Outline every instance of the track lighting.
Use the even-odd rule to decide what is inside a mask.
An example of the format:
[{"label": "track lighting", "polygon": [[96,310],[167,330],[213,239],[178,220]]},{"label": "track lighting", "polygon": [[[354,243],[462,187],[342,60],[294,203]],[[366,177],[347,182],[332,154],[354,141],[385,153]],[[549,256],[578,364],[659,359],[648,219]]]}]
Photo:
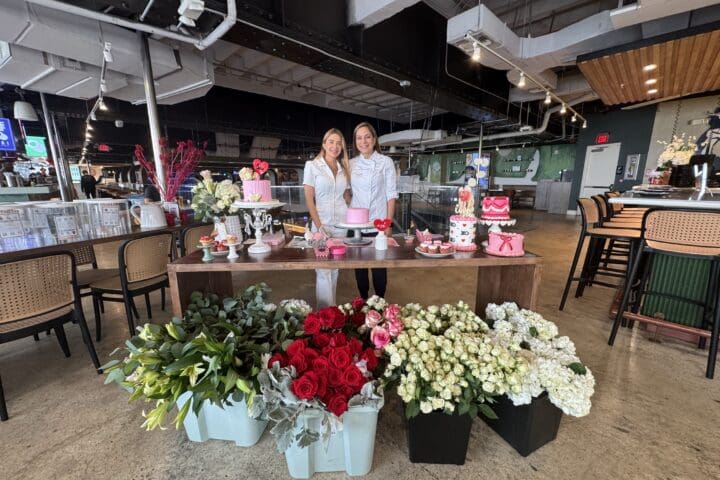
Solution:
[{"label": "track lighting", "polygon": [[496,145],[495,149],[497,153],[498,151],[499,153],[500,148],[499,150],[499,145]]},{"label": "track lighting", "polygon": [[102,98],[101,97],[98,101],[98,107],[100,110],[107,111],[108,109],[107,105],[104,102]]},{"label": "track lighting", "polygon": [[571,122],[575,123],[577,121],[577,117],[576,114],[573,114],[571,118]]},{"label": "track lighting", "polygon": [[111,63],[115,60],[114,59],[111,50],[111,42],[105,42],[104,44],[103,55],[106,62]]},{"label": "track lighting", "polygon": [[546,94],[544,102],[545,105],[549,105],[551,102],[551,96],[549,91],[547,91]]},{"label": "track lighting", "polygon": [[473,52],[471,58],[474,62],[480,62],[481,58],[481,49],[477,41],[473,41]]},{"label": "track lighting", "polygon": [[582,128],[585,128],[583,129],[587,128],[587,122],[585,119],[583,122]]},{"label": "track lighting", "polygon": [[98,120],[97,119],[96,115],[94,111],[91,111],[90,116],[89,115],[90,119],[90,120],[94,121]]},{"label": "track lighting", "polygon": [[567,112],[566,104],[564,103],[563,102],[560,110],[560,114],[564,114],[563,115]]},{"label": "track lighting", "polygon": [[525,88],[526,84],[526,81],[524,72],[521,71],[520,74],[519,80],[517,86],[520,88]]}]

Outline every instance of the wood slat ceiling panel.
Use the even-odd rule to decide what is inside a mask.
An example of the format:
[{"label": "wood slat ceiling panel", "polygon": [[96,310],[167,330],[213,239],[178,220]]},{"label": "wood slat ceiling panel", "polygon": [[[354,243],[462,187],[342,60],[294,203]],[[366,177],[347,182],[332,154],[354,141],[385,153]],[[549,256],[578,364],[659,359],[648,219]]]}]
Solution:
[{"label": "wood slat ceiling panel", "polygon": [[[720,89],[720,29],[698,34],[586,60],[577,64],[592,87],[606,105],[627,104],[674,96],[682,96]],[[643,71],[643,66],[656,63],[658,69],[648,72]],[[651,85],[645,84],[645,80],[656,78],[658,83]],[[652,89],[657,89],[657,93],[647,93]]]}]

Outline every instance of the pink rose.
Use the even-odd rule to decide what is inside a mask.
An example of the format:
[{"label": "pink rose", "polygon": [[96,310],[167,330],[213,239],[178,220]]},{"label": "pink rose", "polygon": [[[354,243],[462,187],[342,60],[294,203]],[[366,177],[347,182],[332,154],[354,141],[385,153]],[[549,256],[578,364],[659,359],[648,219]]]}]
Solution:
[{"label": "pink rose", "polygon": [[395,304],[391,304],[386,307],[384,311],[384,315],[387,320],[392,323],[396,321],[398,316],[400,313],[400,308]]},{"label": "pink rose", "polygon": [[385,347],[390,341],[390,335],[388,331],[381,327],[375,326],[371,331],[370,337],[373,344],[377,349],[381,349]]},{"label": "pink rose", "polygon": [[398,319],[396,318],[394,321],[390,321],[389,324],[389,329],[388,327],[389,332],[392,337],[396,337],[403,331],[404,327],[403,323]]},{"label": "pink rose", "polygon": [[365,324],[367,327],[372,329],[378,325],[382,322],[382,317],[380,313],[374,310],[369,310],[366,315],[365,320]]}]

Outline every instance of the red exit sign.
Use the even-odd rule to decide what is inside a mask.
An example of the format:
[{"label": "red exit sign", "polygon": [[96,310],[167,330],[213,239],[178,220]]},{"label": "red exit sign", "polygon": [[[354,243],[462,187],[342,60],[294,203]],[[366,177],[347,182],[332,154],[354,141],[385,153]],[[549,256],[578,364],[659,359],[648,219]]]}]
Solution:
[{"label": "red exit sign", "polygon": [[101,152],[109,152],[112,150],[111,147],[107,144],[99,144],[98,147],[98,151]]},{"label": "red exit sign", "polygon": [[596,137],[596,144],[604,144],[609,143],[610,137],[609,133],[605,132],[606,133],[599,133]]}]

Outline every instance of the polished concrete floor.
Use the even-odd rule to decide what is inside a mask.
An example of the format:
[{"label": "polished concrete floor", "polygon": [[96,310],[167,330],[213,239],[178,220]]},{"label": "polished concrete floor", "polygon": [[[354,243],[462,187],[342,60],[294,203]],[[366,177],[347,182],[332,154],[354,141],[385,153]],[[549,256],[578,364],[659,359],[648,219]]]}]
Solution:
[{"label": "polished concrete floor", "polygon": [[[640,329],[622,330],[613,349],[607,345],[610,289],[591,287],[582,299],[571,299],[563,313],[556,310],[576,240],[577,222],[566,217],[518,211],[519,229],[526,232],[527,248],[546,258],[539,311],[575,341],[579,355],[594,372],[597,383],[591,414],[579,419],[564,417],[557,439],[524,459],[480,421],[475,421],[465,466],[412,465],[407,458],[407,446],[398,406],[392,399],[380,415],[373,467],[367,479],[425,479],[720,479],[720,379],[704,379],[705,353],[689,345],[661,337],[658,341]],[[127,394],[115,385],[103,385],[103,377],[95,374],[77,328],[67,326],[73,357],[64,358],[53,335],[35,342],[30,338],[0,345],[0,369],[11,420],[0,424],[0,442],[3,452],[1,479],[264,479],[289,478],[283,457],[275,451],[267,432],[257,446],[246,450],[227,442],[190,443],[183,432],[172,429],[149,432],[141,430],[143,403],[127,403]],[[398,303],[417,301],[427,304],[435,302],[472,301],[477,279],[471,269],[417,270],[390,271],[387,298]],[[313,299],[314,276],[313,272],[285,272],[236,278],[238,284],[264,280],[273,287],[275,300],[291,296]],[[128,331],[119,304],[109,305],[104,324],[104,339],[96,345],[102,361],[125,340]],[[344,300],[355,296],[353,273],[341,272],[337,298]],[[161,322],[169,316],[159,310],[159,295],[154,296],[153,322]],[[101,262],[114,260],[116,254],[108,244],[100,254]],[[345,478],[338,474],[317,474],[316,479]],[[89,320],[93,308],[86,304]]]}]

